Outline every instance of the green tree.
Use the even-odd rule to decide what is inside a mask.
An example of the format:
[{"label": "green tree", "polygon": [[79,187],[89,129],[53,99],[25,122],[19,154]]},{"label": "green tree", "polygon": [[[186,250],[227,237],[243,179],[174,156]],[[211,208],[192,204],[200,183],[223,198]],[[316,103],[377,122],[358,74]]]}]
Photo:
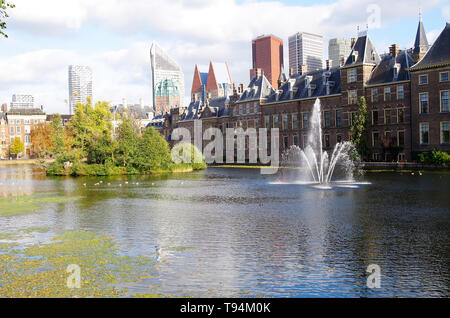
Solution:
[{"label": "green tree", "polygon": [[85,105],[80,103],[76,105],[75,113],[70,125],[73,136],[73,143],[75,148],[79,149],[82,156],[87,158],[88,162],[102,164],[109,160],[114,160],[114,150],[115,146],[113,141],[111,132],[112,130],[110,106],[108,102],[97,102],[94,108],[89,99]]},{"label": "green tree", "polygon": [[139,140],[140,139],[137,133],[133,127],[131,120],[128,116],[124,116],[118,130],[118,141],[117,156],[116,156],[118,164],[125,167],[133,163],[133,161],[136,156],[138,148]]},{"label": "green tree", "polygon": [[170,148],[166,140],[160,134],[155,128],[151,127],[151,128],[145,130],[139,142],[138,147],[138,151],[136,157],[136,165],[137,169],[144,172],[148,172],[156,170],[167,170],[172,163],[170,151]]},{"label": "green tree", "polygon": [[5,19],[9,17],[8,13],[7,12],[8,8],[13,8],[16,6],[13,4],[11,4],[7,2],[4,0],[0,0],[0,37],[2,36],[6,38],[8,37],[6,33],[3,30],[7,29],[6,28],[6,24]]},{"label": "green tree", "polygon": [[51,131],[52,147],[51,151],[54,156],[57,156],[61,154],[65,151],[65,138],[66,140],[65,132],[64,128],[63,128],[61,123],[62,123],[61,115],[57,114],[56,114],[52,116],[52,117],[50,125]]},{"label": "green tree", "polygon": [[358,103],[359,108],[357,113],[354,117],[352,121],[351,130],[351,141],[355,146],[357,150],[359,155],[364,159],[366,158],[368,150],[368,141],[369,119],[369,115],[365,98],[361,97]]},{"label": "green tree", "polygon": [[10,146],[10,152],[16,156],[17,159],[18,154],[22,153],[24,150],[24,145],[20,138],[16,137],[13,142]]}]

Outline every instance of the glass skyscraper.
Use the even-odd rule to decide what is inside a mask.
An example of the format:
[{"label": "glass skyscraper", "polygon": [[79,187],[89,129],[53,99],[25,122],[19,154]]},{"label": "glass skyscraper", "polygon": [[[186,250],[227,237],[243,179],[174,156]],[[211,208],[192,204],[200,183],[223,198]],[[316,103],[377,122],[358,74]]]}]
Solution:
[{"label": "glass skyscraper", "polygon": [[69,114],[73,114],[72,113],[77,103],[85,104],[89,96],[92,100],[92,71],[90,67],[86,66],[70,65],[68,69],[69,91]]},{"label": "glass skyscraper", "polygon": [[184,83],[184,74],[179,66],[157,43],[153,42],[150,52],[152,73],[153,101],[153,106],[156,113],[164,113],[170,111],[170,109],[183,106],[185,92]]}]

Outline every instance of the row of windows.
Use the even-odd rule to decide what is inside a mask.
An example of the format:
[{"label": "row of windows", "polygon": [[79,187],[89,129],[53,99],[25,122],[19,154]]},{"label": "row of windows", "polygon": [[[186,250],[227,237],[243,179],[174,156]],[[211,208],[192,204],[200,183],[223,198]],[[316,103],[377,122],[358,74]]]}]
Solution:
[{"label": "row of windows", "polygon": [[[381,99],[385,102],[388,102],[393,100],[393,94],[390,86],[386,87],[383,88],[385,89],[373,88],[371,90],[371,100],[373,103],[381,101],[380,100],[380,90],[382,91],[383,95],[382,94],[383,99]],[[402,100],[405,98],[404,85],[399,85],[397,86],[396,87],[396,92],[397,100]]]},{"label": "row of windows", "polygon": [[[253,102],[255,103],[240,104],[237,106],[233,108],[233,116],[242,115],[246,114],[257,113],[259,112],[258,103],[259,102]],[[253,109],[251,109],[252,107],[250,106],[253,106]]]},{"label": "row of windows", "polygon": [[[450,142],[450,122],[441,122],[440,125],[440,143],[443,144],[449,144]],[[428,145],[430,142],[430,128],[429,123],[420,123],[419,127],[420,129],[420,144],[423,145]]]},{"label": "row of windows", "polygon": [[[422,74],[424,75],[419,75],[419,85],[425,85],[429,84],[429,79],[428,74]],[[447,71],[445,72],[443,72],[439,73],[439,81],[442,82],[448,82],[449,80],[449,72]]]},{"label": "row of windows", "polygon": [[390,131],[385,131],[384,134],[384,140],[380,138],[380,132],[376,131],[372,132],[372,147],[376,147],[380,146],[384,142],[390,143],[400,147],[405,145],[405,131],[397,131],[395,138],[394,137],[393,133]]},{"label": "row of windows", "polygon": [[[282,136],[282,141],[283,149],[287,149],[291,146],[297,146],[303,148],[303,149],[307,147],[308,143],[308,137],[307,133],[302,135],[298,134],[299,135],[295,135],[291,138],[288,137],[290,136]],[[323,137],[323,144],[324,148],[331,148],[331,138],[329,134],[324,134]],[[344,138],[343,134],[337,134],[336,137],[336,143],[338,143],[342,142]],[[301,140],[301,145],[300,143]]]},{"label": "row of windows", "polygon": [[[297,113],[292,113],[290,119],[288,114],[277,115],[264,115],[264,127],[269,129],[272,128],[278,128],[282,130],[296,130],[300,129],[300,123],[299,118]],[[323,128],[332,128],[332,111],[323,111]],[[343,110],[335,110],[335,124],[334,128],[343,128]],[[301,129],[309,129],[310,113],[301,113]],[[348,112],[349,126],[351,126],[357,112]],[[403,109],[400,115],[403,116]],[[270,122],[272,116],[272,126]]]},{"label": "row of windows", "polygon": [[[403,108],[400,108],[396,109],[385,109],[384,112],[384,124],[394,124],[393,115],[396,114],[396,123],[400,124],[405,122],[405,113]],[[377,110],[373,110],[372,113],[372,125],[379,125],[380,123],[379,117],[381,111]]]},{"label": "row of windows", "polygon": [[[25,125],[36,124],[45,122],[45,120],[33,120],[25,119],[27,120],[23,120],[23,122]],[[18,125],[22,124],[22,120],[18,119],[16,120],[10,120],[9,123],[11,125],[15,124]]]},{"label": "row of windows", "polygon": [[[422,114],[426,114],[430,112],[429,92],[425,92],[419,94],[419,112]],[[450,91],[446,90],[444,91],[440,91],[440,112],[450,112],[449,99],[449,92]]]},{"label": "row of windows", "polygon": [[[31,136],[29,135],[25,135],[24,142],[27,143],[31,143]],[[12,136],[10,138],[10,143],[12,144],[16,138],[22,139],[20,138],[22,137],[18,136],[16,137]]]}]

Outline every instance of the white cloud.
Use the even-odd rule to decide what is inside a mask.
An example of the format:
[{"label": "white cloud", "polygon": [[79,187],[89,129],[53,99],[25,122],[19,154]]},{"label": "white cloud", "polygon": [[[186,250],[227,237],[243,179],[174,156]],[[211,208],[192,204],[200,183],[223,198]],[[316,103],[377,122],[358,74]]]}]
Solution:
[{"label": "white cloud", "polygon": [[442,15],[444,19],[448,22],[450,22],[450,5],[446,5],[448,6],[443,7],[442,11]]},{"label": "white cloud", "polygon": [[[45,103],[53,111],[60,111],[67,94],[67,65],[72,64],[90,65],[94,72],[94,99],[106,99],[119,103],[124,96],[131,102],[136,101],[142,96],[147,103],[151,100],[149,52],[150,44],[153,39],[160,39],[160,43],[182,67],[185,74],[186,95],[189,95],[194,64],[208,64],[210,59],[219,62],[228,61],[235,82],[248,82],[251,63],[251,39],[260,34],[273,33],[286,40],[288,36],[298,31],[312,32],[326,35],[326,39],[336,36],[355,36],[357,24],[364,28],[368,19],[367,6],[375,2],[380,6],[381,27],[417,14],[417,7],[411,4],[411,0],[339,0],[333,3],[320,5],[312,4],[307,7],[296,5],[289,6],[277,1],[263,2],[248,0],[238,3],[234,0],[75,0],[68,1],[54,0],[14,0],[15,6],[8,21],[10,32],[18,31],[41,36],[48,44],[55,35],[55,43],[72,40],[77,31],[86,26],[101,33],[114,34],[113,39],[122,39],[139,34],[147,38],[149,42],[136,42],[124,48],[119,44],[112,49],[92,48],[88,46],[99,39],[93,38],[82,43],[84,51],[65,45],[65,49],[34,50],[26,53],[0,59],[0,101],[8,101],[13,92],[33,93],[40,103]],[[440,5],[443,0],[429,0],[423,5],[424,10]],[[387,40],[376,43],[381,52],[391,44]],[[444,17],[450,16],[450,5],[441,10]],[[428,32],[430,42],[438,35],[437,30]],[[285,66],[288,67],[287,56],[287,43],[285,42]]]}]

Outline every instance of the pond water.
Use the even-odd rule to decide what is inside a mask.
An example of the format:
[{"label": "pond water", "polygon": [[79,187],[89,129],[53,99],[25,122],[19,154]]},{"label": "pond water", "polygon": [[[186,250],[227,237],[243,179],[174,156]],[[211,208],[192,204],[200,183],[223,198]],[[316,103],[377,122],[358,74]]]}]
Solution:
[{"label": "pond water", "polygon": [[[167,176],[151,176],[100,178],[50,178],[30,166],[0,167],[0,197],[44,194],[53,197],[77,197],[73,200],[45,204],[34,212],[0,217],[0,233],[17,233],[23,227],[45,227],[49,230],[39,234],[30,241],[24,240],[20,244],[42,244],[56,234],[69,230],[84,230],[111,236],[123,255],[152,257],[158,264],[150,276],[127,287],[131,294],[154,292],[163,295],[187,295],[195,297],[434,297],[450,297],[450,176],[449,172],[399,173],[366,173],[364,179],[367,183],[356,187],[325,189],[304,185],[275,183],[274,177],[261,175],[258,169],[212,168],[200,172]],[[371,263],[381,267],[381,289],[370,289],[366,287],[367,276],[366,269]]]}]

